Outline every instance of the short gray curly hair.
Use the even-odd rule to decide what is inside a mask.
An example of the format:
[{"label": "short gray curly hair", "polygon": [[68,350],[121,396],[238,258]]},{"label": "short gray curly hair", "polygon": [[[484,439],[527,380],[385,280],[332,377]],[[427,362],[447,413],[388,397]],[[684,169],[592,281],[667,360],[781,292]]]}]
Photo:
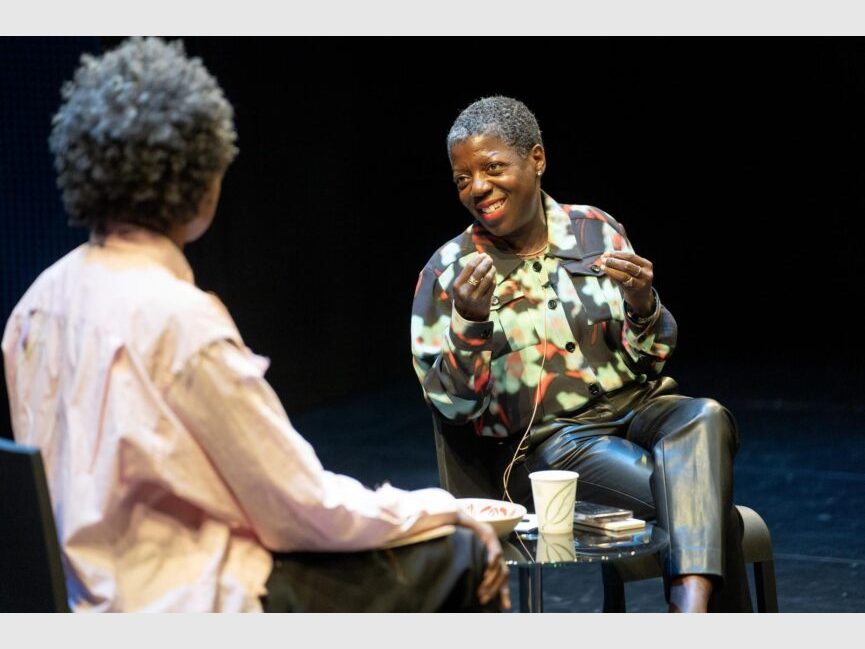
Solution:
[{"label": "short gray curly hair", "polygon": [[200,200],[214,178],[225,170],[237,154],[233,110],[214,77],[207,71],[199,58],[187,58],[182,42],[135,37],[99,57],[84,54],[72,81],[67,81],[60,92],[64,101],[53,119],[49,143],[58,175],[57,183],[72,224],[83,225],[100,234],[108,221],[130,222],[166,234],[173,224],[187,222],[195,216]]},{"label": "short gray curly hair", "polygon": [[522,101],[503,96],[491,96],[477,100],[462,111],[453,124],[447,136],[447,145],[449,158],[455,144],[470,137],[480,135],[493,135],[498,137],[509,146],[518,151],[525,158],[536,144],[543,146],[540,129],[535,116]]}]

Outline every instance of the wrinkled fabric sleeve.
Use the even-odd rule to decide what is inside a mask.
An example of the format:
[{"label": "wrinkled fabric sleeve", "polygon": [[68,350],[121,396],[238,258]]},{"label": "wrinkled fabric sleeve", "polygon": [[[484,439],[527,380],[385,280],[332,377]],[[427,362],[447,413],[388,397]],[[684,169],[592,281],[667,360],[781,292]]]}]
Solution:
[{"label": "wrinkled fabric sleeve", "polygon": [[263,377],[266,361],[228,341],[218,341],[198,353],[186,365],[167,392],[168,403],[201,446],[235,496],[260,541],[273,551],[355,551],[376,548],[388,542],[455,521],[455,501],[448,492],[433,488],[408,492],[386,485],[372,491],[351,477],[325,471],[310,444],[294,429],[276,394]]},{"label": "wrinkled fabric sleeve", "polygon": [[667,359],[672,353],[675,348],[677,336],[677,324],[671,313],[661,304],[657,291],[653,288],[655,303],[655,308],[648,321],[640,324],[626,316],[622,329],[621,344],[623,350],[631,360],[634,368],[639,372],[655,376],[660,375]]},{"label": "wrinkled fabric sleeve", "polygon": [[[661,303],[657,290],[652,287],[655,309],[644,322],[638,323],[630,317],[625,317],[620,336],[616,343],[628,357],[630,369],[637,373],[643,373],[654,376],[660,375],[667,359],[674,351],[677,339],[677,325],[673,316]],[[612,249],[636,252],[626,234],[623,226],[605,212],[598,210],[604,214],[611,232],[607,233]]]},{"label": "wrinkled fabric sleeve", "polygon": [[426,399],[447,419],[460,424],[481,415],[490,403],[493,321],[474,322],[465,319],[455,310],[451,294],[441,284],[434,270],[427,266],[420,274],[413,304],[411,327],[411,346],[414,368],[423,388]]}]

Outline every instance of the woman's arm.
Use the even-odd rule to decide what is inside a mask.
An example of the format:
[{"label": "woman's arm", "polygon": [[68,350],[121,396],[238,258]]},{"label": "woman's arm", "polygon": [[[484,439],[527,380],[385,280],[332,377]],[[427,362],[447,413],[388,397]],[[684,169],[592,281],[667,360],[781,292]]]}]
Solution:
[{"label": "woman's arm", "polygon": [[451,281],[442,283],[441,278],[451,276],[456,266],[439,275],[428,265],[421,273],[414,297],[411,326],[413,364],[427,399],[446,419],[458,423],[475,418],[485,411],[490,401],[493,322],[489,320],[478,321],[468,320],[459,314],[453,304]]},{"label": "woman's arm", "polygon": [[625,303],[625,321],[622,328],[620,342],[623,350],[633,362],[633,368],[639,372],[655,376],[660,375],[667,359],[675,348],[677,337],[677,325],[673,316],[661,303],[656,290],[653,288],[653,307],[648,310],[646,316],[640,316]]},{"label": "woman's arm", "polygon": [[640,373],[660,375],[666,360],[675,348],[677,337],[677,324],[671,313],[662,305],[654,285],[654,264],[649,260],[636,254],[621,225],[605,214],[609,220],[607,225],[616,232],[611,237],[614,249],[604,253],[600,260],[608,276],[619,286],[624,302],[625,320],[617,343],[632,362],[632,369]]},{"label": "woman's arm", "polygon": [[293,428],[277,396],[263,377],[263,368],[252,353],[228,341],[216,342],[189,360],[165,394],[172,410],[201,447],[238,502],[257,536],[267,548],[277,551],[315,550],[334,551],[366,550],[447,523],[458,522],[454,497],[439,489],[405,491],[386,485],[373,492],[351,477],[325,471],[310,444]]}]

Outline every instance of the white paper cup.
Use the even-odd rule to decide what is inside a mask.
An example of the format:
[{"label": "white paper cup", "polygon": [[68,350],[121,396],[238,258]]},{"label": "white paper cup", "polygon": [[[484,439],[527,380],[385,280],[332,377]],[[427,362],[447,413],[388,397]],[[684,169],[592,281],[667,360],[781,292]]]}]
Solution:
[{"label": "white paper cup", "polygon": [[539,532],[555,534],[568,533],[573,530],[573,520],[578,473],[570,471],[556,470],[535,471],[529,474],[531,482],[535,511],[537,515]]},{"label": "white paper cup", "polygon": [[540,563],[564,563],[576,561],[576,556],[573,531],[561,534],[543,533],[538,534],[537,544],[536,561]]}]

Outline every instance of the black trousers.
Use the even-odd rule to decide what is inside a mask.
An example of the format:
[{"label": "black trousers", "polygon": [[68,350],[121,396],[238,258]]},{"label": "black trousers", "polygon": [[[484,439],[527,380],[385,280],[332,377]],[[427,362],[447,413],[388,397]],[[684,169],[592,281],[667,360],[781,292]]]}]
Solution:
[{"label": "black trousers", "polygon": [[[511,473],[510,494],[532,509],[528,472],[545,469],[565,469],[579,472],[577,499],[630,508],[638,518],[653,519],[669,533],[671,542],[664,561],[665,593],[669,600],[670,577],[695,573],[711,577],[715,582],[709,610],[736,612],[752,611],[742,548],[742,522],[733,504],[733,460],[740,443],[734,416],[715,400],[690,398],[676,394],[677,384],[667,376],[645,384],[633,386],[607,396],[572,418],[564,417],[533,428],[521,454],[526,457]],[[503,468],[513,455],[513,446],[501,445],[497,462]]]},{"label": "black trousers", "polygon": [[478,601],[477,592],[486,564],[486,551],[479,538],[467,529],[458,527],[453,535],[425,542],[392,549],[349,553],[295,553],[274,555],[274,567],[267,583],[268,595],[262,599],[263,609],[267,612],[490,612],[501,610],[497,599],[483,607]]}]

